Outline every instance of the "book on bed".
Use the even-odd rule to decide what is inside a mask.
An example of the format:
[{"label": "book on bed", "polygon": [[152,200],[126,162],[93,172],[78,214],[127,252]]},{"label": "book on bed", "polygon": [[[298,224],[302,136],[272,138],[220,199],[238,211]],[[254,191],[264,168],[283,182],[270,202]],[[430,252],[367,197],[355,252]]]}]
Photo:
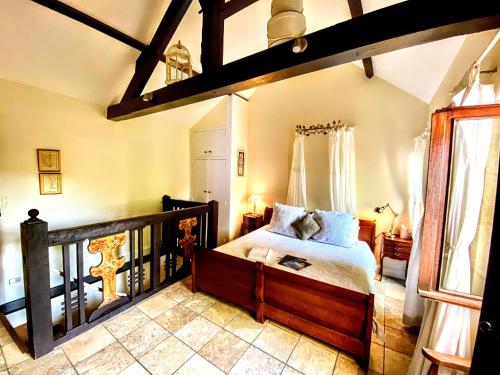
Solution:
[{"label": "book on bed", "polygon": [[311,263],[307,262],[307,259],[303,258],[301,258],[289,255],[286,255],[277,263],[296,270],[299,271],[302,269],[311,265]]}]

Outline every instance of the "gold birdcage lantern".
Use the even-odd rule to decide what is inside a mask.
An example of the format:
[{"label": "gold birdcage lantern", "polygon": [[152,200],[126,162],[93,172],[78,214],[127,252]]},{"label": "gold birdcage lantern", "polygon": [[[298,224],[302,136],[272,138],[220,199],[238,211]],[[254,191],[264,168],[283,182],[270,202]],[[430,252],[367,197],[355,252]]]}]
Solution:
[{"label": "gold birdcage lantern", "polygon": [[178,43],[173,45],[169,47],[165,55],[166,59],[166,80],[165,82],[167,85],[173,83],[183,80],[192,76],[192,72],[191,57],[186,47],[182,45],[180,41]]}]

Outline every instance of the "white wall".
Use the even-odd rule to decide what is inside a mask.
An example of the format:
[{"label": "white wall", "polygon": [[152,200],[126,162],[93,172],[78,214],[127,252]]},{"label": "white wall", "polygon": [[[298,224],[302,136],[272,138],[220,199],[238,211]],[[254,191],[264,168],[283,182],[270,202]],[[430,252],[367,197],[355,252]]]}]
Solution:
[{"label": "white wall", "polygon": [[[408,157],[413,148],[413,139],[425,129],[428,105],[415,97],[376,77],[367,80],[363,70],[350,63],[260,87],[253,95],[249,103],[249,133],[248,194],[262,193],[267,206],[276,201],[286,201],[295,125],[308,125],[331,122],[340,119],[349,124],[355,125],[358,213],[361,218],[376,219],[378,232],[387,230],[392,219],[390,213],[378,215],[373,212],[374,207],[390,202],[395,209],[403,213],[402,221],[408,224],[408,196],[407,169]],[[308,208],[330,209],[327,178],[328,164],[326,136],[317,135],[306,139],[305,148],[307,175]]]},{"label": "white wall", "polygon": [[[231,174],[230,215],[229,238],[234,239],[240,235],[241,226],[243,214],[247,211],[247,186],[248,164],[248,148],[249,102],[234,95],[229,96],[229,112],[231,128],[231,158],[230,162],[231,166]],[[244,176],[238,176],[237,170],[238,150],[244,150],[246,153]]]},{"label": "white wall", "polygon": [[[0,195],[8,198],[8,206],[1,209],[0,225],[0,303],[21,297],[24,292],[22,283],[8,285],[8,279],[22,275],[19,223],[27,219],[27,211],[31,208],[40,209],[40,218],[47,221],[52,229],[158,212],[161,208],[161,198],[164,193],[183,200],[189,197],[189,130],[163,121],[161,114],[143,117],[120,123],[105,120],[105,108],[75,99],[17,83],[0,80]],[[36,148],[51,148],[61,150],[63,195],[39,195]]]}]

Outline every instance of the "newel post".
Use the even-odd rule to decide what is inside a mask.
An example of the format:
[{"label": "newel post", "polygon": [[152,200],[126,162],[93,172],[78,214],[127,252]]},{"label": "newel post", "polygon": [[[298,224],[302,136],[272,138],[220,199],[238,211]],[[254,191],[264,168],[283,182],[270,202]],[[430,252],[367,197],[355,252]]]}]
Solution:
[{"label": "newel post", "polygon": [[162,210],[163,212],[170,211],[173,209],[171,196],[167,195],[164,195],[162,198]]},{"label": "newel post", "polygon": [[217,247],[218,220],[218,202],[213,200],[208,203],[209,210],[208,214],[207,241],[207,246],[209,249],[213,249]]},{"label": "newel post", "polygon": [[28,213],[29,219],[20,224],[25,294],[25,300],[28,334],[28,344],[31,354],[34,358],[38,358],[54,350],[54,342],[52,320],[50,290],[50,274],[48,244],[48,223],[37,218],[39,211],[35,209],[31,209]]}]

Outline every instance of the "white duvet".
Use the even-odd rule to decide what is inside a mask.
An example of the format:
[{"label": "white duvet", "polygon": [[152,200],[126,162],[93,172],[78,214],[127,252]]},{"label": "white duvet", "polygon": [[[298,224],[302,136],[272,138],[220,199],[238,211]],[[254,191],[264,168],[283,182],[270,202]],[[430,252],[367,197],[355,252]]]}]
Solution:
[{"label": "white duvet", "polygon": [[[367,243],[358,240],[350,249],[317,242],[310,240],[302,240],[274,233],[268,231],[266,226],[221,246],[213,250],[234,256],[247,259],[248,252],[254,247],[262,247],[271,248],[273,253],[271,258],[266,265],[350,290],[368,294],[374,290],[374,277],[376,270],[376,260]],[[299,271],[277,264],[282,257],[287,254],[307,259],[311,265]]]}]

